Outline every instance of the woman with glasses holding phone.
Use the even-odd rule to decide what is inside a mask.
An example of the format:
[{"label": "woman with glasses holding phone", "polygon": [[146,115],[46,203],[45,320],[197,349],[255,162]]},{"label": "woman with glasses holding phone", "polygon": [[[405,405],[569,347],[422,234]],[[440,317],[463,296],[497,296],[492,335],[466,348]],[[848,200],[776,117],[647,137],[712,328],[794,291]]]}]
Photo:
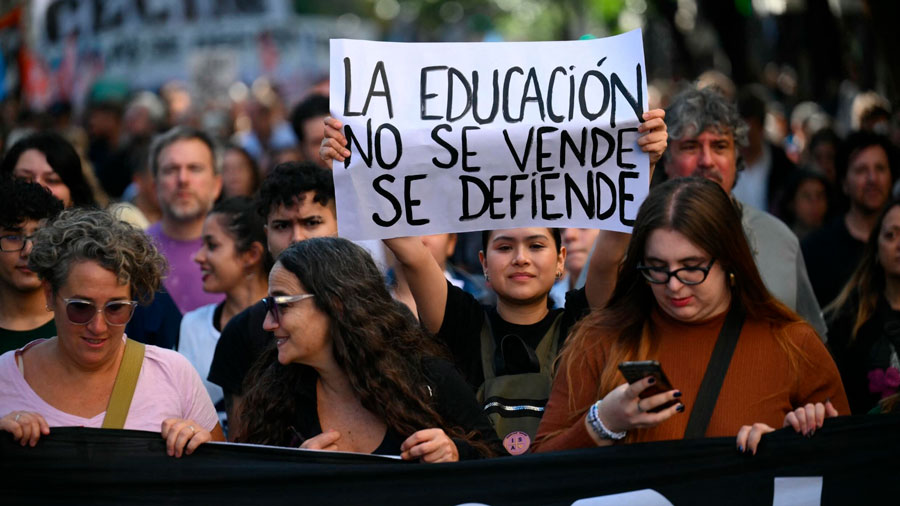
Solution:
[{"label": "woman with glasses holding phone", "polygon": [[264,299],[268,310],[263,327],[275,335],[275,344],[257,360],[247,377],[236,436],[237,442],[392,455],[423,462],[447,462],[493,455],[500,444],[464,379],[449,362],[438,358],[442,351],[426,336],[406,307],[390,297],[382,275],[366,251],[348,240],[337,238],[315,238],[292,244],[279,257],[269,276],[269,297]]},{"label": "woman with glasses holding phone", "polygon": [[[821,426],[825,417],[849,413],[847,399],[836,368],[815,330],[767,292],[754,263],[736,208],[720,186],[706,179],[686,178],[670,181],[654,188],[640,208],[629,246],[608,306],[585,317],[572,333],[561,355],[559,368],[539,431],[536,448],[538,452],[609,445],[619,442],[641,442],[684,438],[715,347],[723,340],[735,343],[720,387],[698,437],[737,436],[738,450],[755,452],[761,435],[788,424],[808,436]],[[640,394],[656,383],[653,375],[628,384],[618,369],[621,362],[658,360],[674,388],[647,397]]]},{"label": "woman with glasses holding phone", "polygon": [[41,436],[49,434],[50,427],[69,426],[120,428],[161,432],[167,443],[167,453],[176,457],[192,452],[202,442],[224,439],[214,408],[198,375],[188,361],[176,352],[127,340],[123,332],[139,300],[148,302],[159,285],[165,268],[165,260],[143,232],[115,218],[106,211],[75,208],[63,212],[35,234],[29,265],[42,281],[48,311],[54,312],[57,337],[33,341],[21,349],[8,352],[0,356],[0,413],[0,429],[11,433],[19,443],[34,446]]}]

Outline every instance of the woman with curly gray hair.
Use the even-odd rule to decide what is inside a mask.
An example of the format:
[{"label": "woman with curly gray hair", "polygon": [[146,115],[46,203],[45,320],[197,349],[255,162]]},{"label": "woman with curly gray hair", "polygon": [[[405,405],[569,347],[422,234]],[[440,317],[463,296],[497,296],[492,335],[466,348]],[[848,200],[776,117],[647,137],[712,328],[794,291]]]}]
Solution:
[{"label": "woman with curly gray hair", "polygon": [[48,311],[54,312],[58,336],[34,341],[20,349],[0,355],[0,381],[5,387],[0,394],[0,429],[11,433],[20,444],[34,446],[40,437],[49,433],[49,426],[77,426],[159,431],[166,440],[169,455],[191,454],[198,445],[211,440],[224,440],[215,410],[198,374],[184,357],[173,351],[141,344],[126,338],[124,330],[138,302],[148,303],[159,286],[166,267],[165,260],[143,232],[115,218],[106,211],[77,208],[65,211],[35,234],[29,266],[42,280]]}]

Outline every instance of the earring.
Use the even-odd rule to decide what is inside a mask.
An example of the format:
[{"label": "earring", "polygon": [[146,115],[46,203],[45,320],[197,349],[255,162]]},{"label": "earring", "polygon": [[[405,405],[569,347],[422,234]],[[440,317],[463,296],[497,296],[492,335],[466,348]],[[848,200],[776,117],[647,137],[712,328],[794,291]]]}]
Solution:
[{"label": "earring", "polygon": [[561,279],[562,275],[562,273],[561,271],[557,271],[556,274],[556,278],[557,280]]},{"label": "earring", "polygon": [[733,287],[734,287],[736,282],[734,273],[729,273],[729,278],[730,286]]},{"label": "earring", "polygon": [[53,312],[53,310],[48,304],[46,307],[46,311],[49,312]]}]

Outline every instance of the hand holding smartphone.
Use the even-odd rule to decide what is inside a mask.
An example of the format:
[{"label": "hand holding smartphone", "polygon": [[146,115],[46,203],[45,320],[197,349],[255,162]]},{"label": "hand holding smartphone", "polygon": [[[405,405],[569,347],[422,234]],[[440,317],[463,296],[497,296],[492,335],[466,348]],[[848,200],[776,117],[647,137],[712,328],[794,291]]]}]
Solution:
[{"label": "hand holding smartphone", "polygon": [[[674,389],[663,371],[659,362],[654,360],[647,360],[643,361],[633,361],[623,362],[618,365],[620,371],[628,383],[632,384],[649,376],[655,378],[655,383],[649,386],[640,393],[639,398],[644,399],[662,393],[667,392]],[[681,401],[673,400],[662,405],[646,411],[654,413],[661,411]]]}]

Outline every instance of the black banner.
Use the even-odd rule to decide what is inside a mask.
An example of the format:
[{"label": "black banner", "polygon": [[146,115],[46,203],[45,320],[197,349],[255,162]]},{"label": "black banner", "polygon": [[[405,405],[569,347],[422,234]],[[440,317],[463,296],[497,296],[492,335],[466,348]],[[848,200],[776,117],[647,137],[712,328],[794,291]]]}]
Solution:
[{"label": "black banner", "polygon": [[892,503],[900,496],[900,415],[834,418],[810,439],[784,430],[765,436],[757,456],[738,454],[733,438],[675,441],[437,465],[410,464],[375,457],[220,444],[203,446],[193,455],[177,459],[166,456],[163,441],[156,433],[76,428],[56,428],[34,448],[17,446],[8,434],[0,434],[0,492],[3,504],[239,504],[405,504],[568,505],[585,498],[579,505],[607,503],[597,497],[644,490],[640,493],[611,498],[624,504],[642,495],[656,498],[642,504],[758,504],[815,504],[819,493],[822,505]]}]

